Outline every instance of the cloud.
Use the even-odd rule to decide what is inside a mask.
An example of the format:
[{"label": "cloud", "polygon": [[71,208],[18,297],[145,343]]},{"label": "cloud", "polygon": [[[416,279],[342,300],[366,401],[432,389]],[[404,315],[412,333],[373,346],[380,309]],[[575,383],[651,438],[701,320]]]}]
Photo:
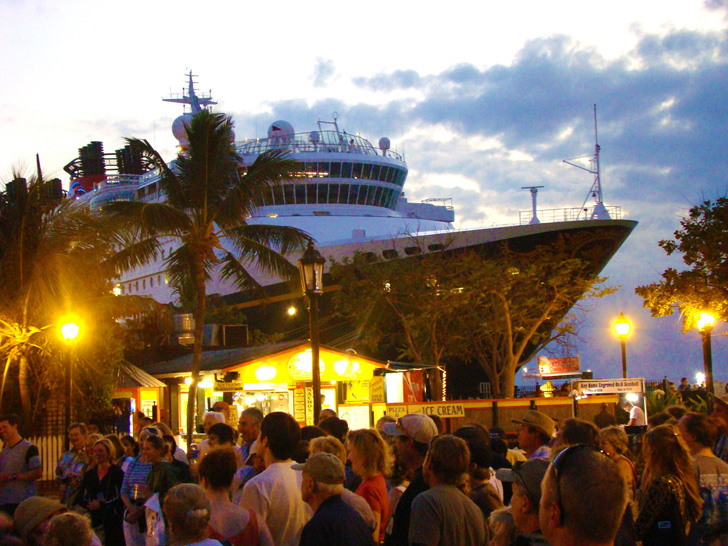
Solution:
[{"label": "cloud", "polygon": [[413,70],[397,70],[390,73],[381,73],[371,77],[362,77],[354,78],[353,82],[356,86],[375,91],[391,91],[401,89],[409,89],[421,87],[425,79]]},{"label": "cloud", "polygon": [[[519,210],[528,210],[531,198],[522,186],[545,185],[539,194],[539,208],[579,207],[587,195],[593,177],[563,163],[562,159],[593,154],[594,136],[592,104],[598,105],[603,183],[607,205],[622,205],[623,215],[641,223],[607,268],[612,284],[623,285],[619,293],[602,301],[584,328],[585,345],[579,346],[587,365],[604,378],[614,374],[614,355],[610,353],[609,322],[622,310],[640,322],[643,344],[635,347],[630,373],[650,377],[689,373],[691,348],[674,318],[651,319],[632,289],[655,280],[667,266],[680,266],[679,259],[667,257],[657,245],[657,240],[671,237],[680,219],[695,202],[724,194],[728,186],[725,123],[728,118],[728,40],[723,33],[697,32],[676,29],[659,35],[637,34],[636,46],[628,55],[611,60],[565,36],[551,36],[528,41],[511,64],[483,67],[460,63],[435,74],[421,74],[413,70],[397,70],[353,79],[354,85],[384,97],[377,105],[328,100],[311,106],[308,113],[334,107],[347,125],[370,135],[387,134],[405,150],[413,168],[404,191],[412,202],[430,197],[452,197],[459,223],[466,227],[517,221]],[[663,358],[661,347],[675,345],[674,359]],[[725,2],[711,2],[716,9],[725,8]],[[273,110],[286,109],[281,103]]]},{"label": "cloud", "polygon": [[324,59],[318,56],[314,68],[312,78],[314,87],[323,87],[327,85],[335,73],[335,66],[333,60],[329,59]]}]

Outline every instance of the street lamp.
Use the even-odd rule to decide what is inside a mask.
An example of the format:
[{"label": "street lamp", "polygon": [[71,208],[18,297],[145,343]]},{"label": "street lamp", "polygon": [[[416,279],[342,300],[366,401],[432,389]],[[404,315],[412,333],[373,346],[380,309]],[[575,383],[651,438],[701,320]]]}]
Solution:
[{"label": "street lamp", "polygon": [[621,343],[622,369],[622,374],[623,378],[627,378],[626,346],[626,339],[630,331],[630,323],[621,312],[620,315],[615,323],[614,328],[617,335],[620,339]]},{"label": "street lamp", "polygon": [[[78,336],[80,331],[80,327],[74,319],[67,317],[61,320],[60,332],[63,340],[68,346],[75,346],[75,341]],[[73,363],[73,357],[70,355],[66,375],[66,388],[67,400],[65,406],[65,419],[66,431],[71,424],[72,408]],[[65,441],[65,449],[68,450],[70,445],[70,440],[66,434]]]},{"label": "street lamp", "polygon": [[302,289],[309,301],[310,337],[312,356],[312,375],[314,424],[316,423],[321,411],[321,387],[319,357],[318,299],[323,292],[323,270],[325,259],[314,246],[313,242],[310,241],[306,250],[298,262],[301,277]]},{"label": "street lamp", "polygon": [[712,357],[711,334],[715,321],[715,317],[711,314],[707,312],[701,312],[697,321],[697,325],[702,337],[703,356],[706,390],[709,394],[708,397],[710,401],[710,394],[714,393],[713,383],[712,362]]}]

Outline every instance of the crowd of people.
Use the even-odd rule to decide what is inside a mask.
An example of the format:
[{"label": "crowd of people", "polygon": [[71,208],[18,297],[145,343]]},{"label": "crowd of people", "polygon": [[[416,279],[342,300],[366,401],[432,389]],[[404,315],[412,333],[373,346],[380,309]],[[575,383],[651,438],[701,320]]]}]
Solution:
[{"label": "crowd of people", "polygon": [[[728,537],[728,401],[715,397],[713,414],[691,413],[679,406],[651,419],[637,455],[631,449],[638,444],[604,415],[607,406],[591,421],[574,418],[557,423],[541,411],[530,410],[516,420],[517,446],[509,447],[502,430],[473,422],[446,433],[441,419],[421,414],[408,414],[396,419],[385,415],[371,429],[349,430],[346,422],[327,409],[316,426],[301,427],[289,413],[263,413],[254,407],[243,410],[236,431],[228,424],[227,405],[220,402],[204,415],[205,440],[183,451],[167,426],[138,415],[132,436],[105,435],[81,422],[67,429],[71,448],[59,459],[55,473],[61,485],[61,500],[36,495],[41,466],[37,448],[20,436],[15,415],[0,416],[0,511],[0,536],[6,544],[34,546],[374,546],[451,546],[606,545],[682,546],[727,544]],[[625,407],[636,421],[640,414]]]}]

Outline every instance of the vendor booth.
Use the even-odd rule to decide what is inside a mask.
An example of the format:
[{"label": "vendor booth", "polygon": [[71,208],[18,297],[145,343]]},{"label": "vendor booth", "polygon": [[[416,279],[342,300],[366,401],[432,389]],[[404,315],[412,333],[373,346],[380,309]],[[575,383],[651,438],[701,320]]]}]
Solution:
[{"label": "vendor booth", "polygon": [[[229,423],[236,428],[239,414],[247,407],[257,407],[265,414],[275,411],[289,412],[302,425],[315,424],[316,418],[313,414],[312,361],[310,343],[306,340],[283,342],[262,346],[203,352],[198,395],[198,423],[202,414],[217,401],[222,400],[230,405]],[[387,368],[386,364],[354,353],[321,345],[319,360],[321,379],[322,408],[330,408],[349,423],[350,428],[366,428],[371,426],[372,404],[385,402],[383,378],[375,376],[375,370]],[[170,410],[173,429],[185,434],[187,395],[192,358],[191,354],[171,361],[155,364],[147,370],[170,386]]]}]

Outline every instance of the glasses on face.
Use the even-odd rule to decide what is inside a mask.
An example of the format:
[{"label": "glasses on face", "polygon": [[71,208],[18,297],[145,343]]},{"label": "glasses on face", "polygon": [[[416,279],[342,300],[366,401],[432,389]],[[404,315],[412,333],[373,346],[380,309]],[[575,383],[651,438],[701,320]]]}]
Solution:
[{"label": "glasses on face", "polygon": [[552,462],[551,467],[553,470],[556,486],[557,502],[560,512],[560,524],[563,524],[565,516],[565,512],[562,503],[560,489],[560,478],[563,470],[565,470],[568,466],[568,461],[573,458],[573,454],[587,449],[600,453],[605,456],[604,453],[594,446],[587,444],[577,444],[568,447],[559,453]]},{"label": "glasses on face", "polygon": [[512,469],[516,482],[524,491],[529,500],[532,502],[540,496],[534,494],[534,493],[526,484],[523,478],[522,473],[522,467],[525,461],[519,461],[515,463]]}]

